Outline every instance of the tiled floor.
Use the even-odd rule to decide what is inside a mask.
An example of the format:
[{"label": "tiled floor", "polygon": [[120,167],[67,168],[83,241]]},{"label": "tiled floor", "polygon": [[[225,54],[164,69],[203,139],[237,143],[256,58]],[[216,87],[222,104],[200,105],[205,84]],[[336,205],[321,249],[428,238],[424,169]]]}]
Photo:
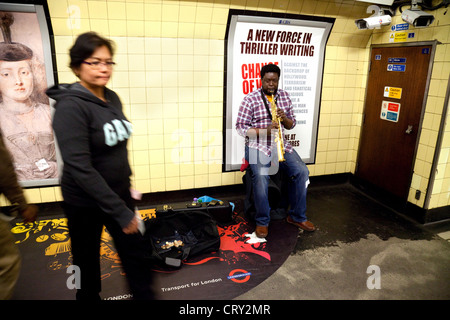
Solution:
[{"label": "tiled floor", "polygon": [[[313,233],[299,232],[297,242],[292,253],[280,268],[260,284],[238,297],[237,300],[342,300],[362,300],[366,299],[383,300],[427,300],[431,299],[450,300],[450,220],[423,225],[401,215],[365,194],[349,183],[326,185],[316,185],[313,180],[308,191],[308,217],[318,228]],[[227,189],[193,190],[174,193],[151,194],[144,201],[153,204],[161,204],[187,200],[205,195],[235,203],[237,212],[243,212],[244,188],[235,187]],[[381,288],[369,288],[370,270],[375,267],[380,271]],[[44,214],[50,214],[51,209],[44,209]]]},{"label": "tiled floor", "polygon": [[[371,198],[349,184],[329,187],[310,188],[308,192],[308,218],[315,223],[318,228],[314,233],[300,233],[293,253],[281,267],[263,283],[243,295],[238,299],[317,300],[361,300],[365,299],[388,300],[409,300],[450,299],[450,244],[448,240],[450,232],[450,221],[446,221],[427,225],[422,225],[402,216]],[[370,290],[368,282],[373,265],[380,270],[381,287]]]}]

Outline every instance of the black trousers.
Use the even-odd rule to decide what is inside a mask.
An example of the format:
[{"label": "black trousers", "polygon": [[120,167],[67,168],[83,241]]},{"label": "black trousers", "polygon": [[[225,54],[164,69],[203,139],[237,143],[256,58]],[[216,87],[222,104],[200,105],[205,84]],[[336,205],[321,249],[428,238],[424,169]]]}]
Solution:
[{"label": "black trousers", "polygon": [[146,300],[155,298],[152,286],[152,281],[153,277],[151,267],[149,246],[145,243],[144,238],[140,233],[128,235],[123,232],[119,224],[107,214],[97,207],[80,207],[64,203],[64,211],[68,220],[69,233],[71,238],[73,260],[73,264],[80,268],[81,277],[80,278],[81,288],[77,290],[76,296],[77,300],[99,300],[101,288],[100,255],[100,243],[101,235],[104,225],[112,237],[126,275],[130,291],[133,295],[133,299],[140,300]]}]

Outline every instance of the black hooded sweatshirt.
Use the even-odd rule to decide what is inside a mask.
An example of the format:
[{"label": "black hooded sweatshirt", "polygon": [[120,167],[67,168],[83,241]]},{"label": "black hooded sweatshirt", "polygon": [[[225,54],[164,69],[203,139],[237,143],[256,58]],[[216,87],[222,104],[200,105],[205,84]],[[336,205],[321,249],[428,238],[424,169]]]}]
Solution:
[{"label": "black hooded sweatshirt", "polygon": [[47,90],[47,95],[56,100],[53,126],[64,164],[61,182],[61,188],[64,200],[69,204],[84,207],[98,206],[117,221],[122,228],[128,225],[134,216],[129,194],[131,169],[128,160],[127,143],[132,131],[132,125],[123,114],[121,101],[115,92],[105,88],[105,102],[98,98],[79,83],[55,85]]}]

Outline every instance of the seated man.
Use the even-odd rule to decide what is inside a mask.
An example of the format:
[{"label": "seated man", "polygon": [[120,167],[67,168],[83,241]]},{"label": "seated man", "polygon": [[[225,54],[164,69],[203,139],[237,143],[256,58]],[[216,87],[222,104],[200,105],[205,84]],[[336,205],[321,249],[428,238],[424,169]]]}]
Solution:
[{"label": "seated man", "polygon": [[297,153],[287,141],[284,142],[285,161],[279,163],[276,145],[273,138],[278,131],[278,123],[272,121],[272,115],[269,107],[273,96],[277,107],[277,115],[282,126],[282,131],[291,129],[297,124],[288,92],[278,88],[280,73],[280,68],[272,63],[261,68],[262,87],[248,94],[243,100],[240,106],[236,126],[238,133],[246,138],[245,153],[245,159],[249,162],[252,172],[253,193],[256,210],[255,218],[256,222],[256,236],[263,238],[267,236],[270,219],[270,209],[268,197],[268,191],[269,175],[276,173],[278,169],[285,170],[290,179],[289,198],[290,209],[288,213],[287,222],[293,224],[306,231],[315,231],[315,226],[306,219],[306,203],[307,185],[309,181],[309,171]]}]

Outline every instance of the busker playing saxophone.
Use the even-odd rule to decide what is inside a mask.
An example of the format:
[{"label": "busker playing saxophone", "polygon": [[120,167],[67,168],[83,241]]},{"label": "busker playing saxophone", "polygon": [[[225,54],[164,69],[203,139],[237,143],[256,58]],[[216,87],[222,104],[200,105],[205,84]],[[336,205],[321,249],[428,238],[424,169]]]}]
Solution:
[{"label": "busker playing saxophone", "polygon": [[[307,231],[315,231],[315,226],[306,218],[306,204],[307,186],[309,182],[309,170],[298,154],[286,140],[283,144],[284,150],[284,162],[281,150],[278,150],[274,136],[279,135],[283,138],[284,129],[290,130],[295,127],[296,121],[291,100],[288,93],[282,89],[278,89],[278,85],[281,71],[277,65],[269,64],[261,68],[262,87],[257,89],[245,96],[240,106],[236,123],[236,129],[239,134],[246,138],[245,149],[245,160],[249,162],[252,173],[253,198],[256,210],[256,228],[255,233],[258,238],[267,238],[270,219],[270,210],[268,194],[269,175],[277,172],[270,167],[272,162],[278,165],[280,170],[284,170],[290,178],[289,185],[289,208],[287,222]],[[273,121],[270,106],[273,95],[279,121]],[[283,127],[279,131],[279,124]],[[276,161],[272,160],[273,156]]]}]

